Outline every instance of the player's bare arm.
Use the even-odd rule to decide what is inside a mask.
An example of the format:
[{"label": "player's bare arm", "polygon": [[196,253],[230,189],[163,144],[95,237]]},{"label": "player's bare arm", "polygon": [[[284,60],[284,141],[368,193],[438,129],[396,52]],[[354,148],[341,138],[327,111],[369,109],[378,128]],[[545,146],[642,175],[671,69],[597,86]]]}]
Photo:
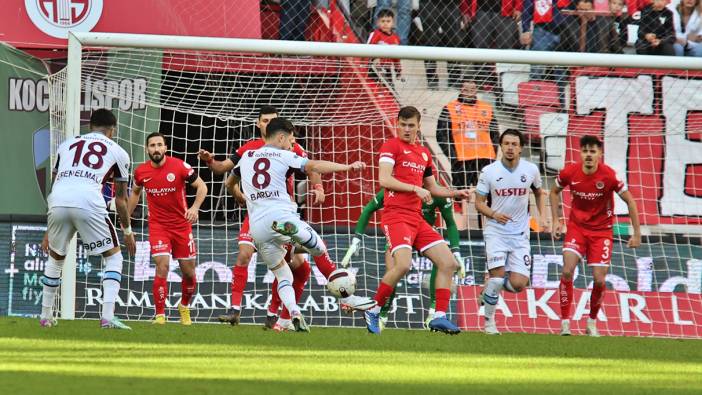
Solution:
[{"label": "player's bare arm", "polygon": [[196,194],[195,199],[193,203],[190,208],[186,210],[185,217],[188,221],[192,224],[196,223],[199,217],[199,210],[207,194],[208,189],[204,181],[199,177],[189,185],[196,189]]},{"label": "player's bare arm", "polygon": [[565,218],[563,215],[561,196],[562,188],[557,185],[554,185],[549,194],[549,200],[551,208],[551,229],[552,237],[559,239],[565,231]]},{"label": "player's bare arm", "polygon": [[316,205],[318,204],[320,205],[324,203],[326,196],[322,185],[322,181],[321,174],[313,172],[308,173],[308,178],[310,187],[310,192],[314,197],[312,203]]},{"label": "player's bare arm", "polygon": [[437,197],[452,198],[456,200],[469,199],[472,192],[471,189],[456,190],[452,190],[448,188],[444,187],[440,185],[436,182],[435,177],[432,175],[423,178],[423,187],[429,191],[431,195]]},{"label": "player's bare arm", "polygon": [[208,168],[215,174],[223,174],[233,169],[235,165],[231,159],[227,159],[220,161],[215,160],[213,154],[201,148],[198,153],[199,159],[207,164]]},{"label": "player's bare arm", "polygon": [[305,173],[314,172],[322,174],[332,173],[336,172],[357,171],[362,170],[366,168],[366,164],[360,161],[354,162],[350,164],[343,164],[327,161],[309,160],[305,165]]},{"label": "player's bare arm", "polygon": [[484,215],[489,218],[493,219],[499,223],[504,225],[512,218],[508,215],[494,210],[487,205],[487,196],[476,193],[475,196],[475,207],[478,212]]},{"label": "player's bare arm", "polygon": [[237,203],[241,206],[246,206],[246,201],[245,197],[240,189],[239,180],[234,174],[230,174],[225,181],[225,187],[234,198]]},{"label": "player's bare arm", "polygon": [[537,219],[540,226],[539,226],[542,231],[549,228],[548,219],[546,212],[546,198],[547,192],[541,188],[532,189],[535,200],[537,213]]},{"label": "player's bare arm", "polygon": [[389,190],[400,192],[414,192],[423,202],[428,203],[432,201],[431,194],[428,190],[417,186],[399,181],[392,175],[393,169],[393,164],[380,162],[379,167],[379,182],[382,188]]},{"label": "player's bare arm", "polygon": [[130,217],[138,204],[140,200],[141,194],[143,187],[138,185],[134,184],[130,195],[128,201],[128,213]]},{"label": "player's bare arm", "polygon": [[619,194],[623,201],[627,204],[630,221],[634,231],[627,244],[628,248],[636,248],[640,246],[641,242],[641,233],[637,205],[631,193],[627,190]]},{"label": "player's bare arm", "polygon": [[115,206],[124,232],[124,242],[130,255],[134,256],[136,252],[136,245],[134,235],[131,229],[130,217],[128,209],[127,182],[121,181],[114,181],[115,193]]}]

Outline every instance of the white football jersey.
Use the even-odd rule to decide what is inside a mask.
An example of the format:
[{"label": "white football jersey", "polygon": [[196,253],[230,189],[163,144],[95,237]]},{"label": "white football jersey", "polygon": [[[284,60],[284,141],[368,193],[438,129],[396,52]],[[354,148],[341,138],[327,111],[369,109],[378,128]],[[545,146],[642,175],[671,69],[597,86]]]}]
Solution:
[{"label": "white football jersey", "polygon": [[294,172],[304,172],[304,167],[308,159],[297,155],[294,152],[267,145],[255,151],[247,151],[238,163],[235,172],[240,178],[243,192],[246,198],[248,214],[252,223],[257,219],[262,217],[268,212],[275,210],[290,212],[297,212],[297,206],[291,199],[287,187],[287,178]]},{"label": "white football jersey", "polygon": [[53,207],[72,207],[83,208],[90,211],[107,212],[106,204],[102,192],[103,184],[112,177],[116,181],[128,181],[130,160],[126,151],[115,142],[100,132],[92,132],[64,141],[59,147],[57,153],[57,160],[54,168],[55,178],[48,200],[49,210]]},{"label": "white football jersey", "polygon": [[483,234],[514,235],[529,231],[529,190],[541,188],[542,182],[538,166],[521,158],[515,169],[511,170],[505,167],[501,160],[496,161],[484,167],[480,175],[476,189],[477,193],[485,196],[490,195],[491,202],[490,207],[498,212],[503,213],[511,217],[510,221],[503,225],[492,219],[488,219]]}]

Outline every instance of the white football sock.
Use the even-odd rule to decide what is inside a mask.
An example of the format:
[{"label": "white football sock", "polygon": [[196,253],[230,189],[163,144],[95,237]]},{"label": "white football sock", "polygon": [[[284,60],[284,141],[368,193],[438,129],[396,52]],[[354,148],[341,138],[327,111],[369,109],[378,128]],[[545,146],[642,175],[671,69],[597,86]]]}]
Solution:
[{"label": "white football sock", "polygon": [[326,247],[323,241],[315,231],[309,225],[305,224],[301,226],[298,226],[298,230],[295,236],[295,240],[303,247],[313,256],[320,256],[326,252]]},{"label": "white football sock", "polygon": [[102,284],[103,290],[103,295],[102,318],[108,320],[114,319],[115,302],[117,298],[120,287],[123,259],[121,252],[112,255],[104,259],[104,272]]},{"label": "white football sock", "polygon": [[485,316],[486,320],[493,320],[495,315],[496,305],[498,303],[500,292],[503,286],[504,280],[503,278],[498,278],[494,277],[489,279],[487,284],[485,287],[484,297],[485,305]]},{"label": "white football sock", "polygon": [[53,316],[53,307],[56,293],[60,284],[61,273],[64,260],[56,260],[50,256],[45,266],[44,275],[41,279],[41,282],[43,286],[41,319],[51,319]]},{"label": "white football sock", "polygon": [[294,289],[292,288],[293,276],[291,269],[287,264],[283,264],[278,269],[272,270],[278,281],[278,293],[281,300],[290,313],[301,312],[296,302]]}]

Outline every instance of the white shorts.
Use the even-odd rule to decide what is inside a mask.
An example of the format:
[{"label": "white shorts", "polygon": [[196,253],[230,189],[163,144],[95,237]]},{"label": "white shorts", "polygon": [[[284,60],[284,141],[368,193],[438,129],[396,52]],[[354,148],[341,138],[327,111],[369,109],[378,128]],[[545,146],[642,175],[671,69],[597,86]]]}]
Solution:
[{"label": "white shorts", "polygon": [[300,219],[298,213],[289,212],[273,211],[266,214],[264,217],[250,220],[250,231],[258,256],[257,261],[263,261],[270,268],[277,266],[284,258],[287,252],[285,246],[293,242],[290,237],[282,235],[272,230],[271,226],[274,221],[281,222],[293,222],[299,229],[304,228],[314,234],[317,238],[321,240],[318,234],[305,222]]},{"label": "white shorts", "polygon": [[488,271],[500,267],[505,267],[505,271],[518,273],[529,277],[531,266],[531,254],[528,234],[511,236],[501,235],[485,235],[487,265]]},{"label": "white shorts", "polygon": [[79,233],[83,248],[88,255],[98,255],[119,245],[116,231],[107,214],[71,207],[52,207],[48,213],[48,237],[50,249],[62,256],[67,255],[67,246],[77,231]]}]

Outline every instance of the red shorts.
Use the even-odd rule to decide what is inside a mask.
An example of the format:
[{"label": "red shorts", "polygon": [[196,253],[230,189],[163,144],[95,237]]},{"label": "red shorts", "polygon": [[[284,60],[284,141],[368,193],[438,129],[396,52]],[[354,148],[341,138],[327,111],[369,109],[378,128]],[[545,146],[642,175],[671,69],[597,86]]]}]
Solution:
[{"label": "red shorts", "polygon": [[250,228],[248,215],[246,215],[244,220],[241,226],[240,231],[238,237],[238,244],[245,244],[249,245],[254,246],[254,242],[252,237],[249,232]]},{"label": "red shorts", "polygon": [[420,214],[415,217],[404,215],[394,215],[390,213],[383,213],[381,224],[390,248],[391,254],[400,248],[413,248],[420,252],[422,252],[440,243],[446,243],[442,236],[438,233],[424,220]]},{"label": "red shorts", "polygon": [[192,259],[196,257],[197,252],[196,247],[196,243],[193,237],[192,228],[188,225],[187,227],[177,228],[157,227],[151,226],[149,230],[149,240],[151,248],[151,252],[152,256],[166,255],[170,254],[175,259]]},{"label": "red shorts", "polygon": [[563,251],[570,251],[576,253],[581,259],[585,259],[588,266],[609,266],[611,261],[613,242],[612,230],[598,231],[591,231],[585,230],[569,222],[563,245]]}]

